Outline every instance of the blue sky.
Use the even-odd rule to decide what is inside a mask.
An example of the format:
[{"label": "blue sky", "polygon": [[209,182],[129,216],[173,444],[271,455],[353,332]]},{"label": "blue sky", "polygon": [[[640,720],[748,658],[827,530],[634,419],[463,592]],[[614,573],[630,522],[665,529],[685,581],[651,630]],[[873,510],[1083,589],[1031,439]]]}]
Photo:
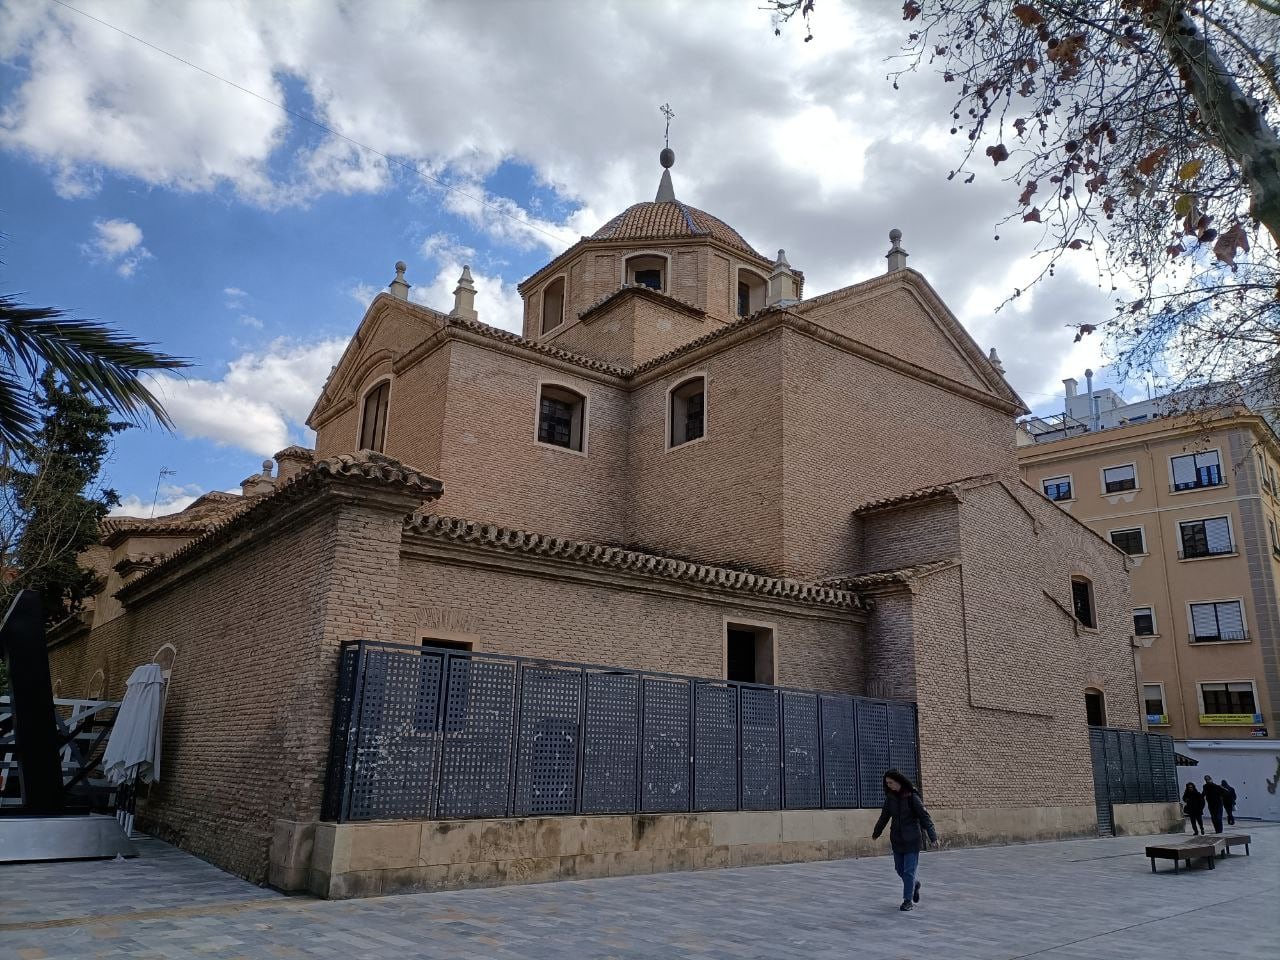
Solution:
[{"label": "blue sky", "polygon": [[[446,310],[462,263],[473,266],[482,320],[513,329],[519,321],[515,284],[578,237],[656,189],[664,100],[673,103],[676,195],[727,220],[763,251],[786,247],[813,295],[881,272],[888,228],[900,226],[913,266],[926,274],[983,347],[997,346],[1014,385],[1037,410],[1054,411],[1061,378],[1101,364],[1096,342],[1072,345],[1067,323],[1104,317],[1108,304],[1089,272],[1071,272],[999,314],[994,307],[1029,274],[1030,235],[992,242],[992,224],[1009,208],[1009,187],[987,172],[963,191],[945,178],[959,148],[945,136],[942,86],[926,76],[895,95],[882,78],[902,25],[882,4],[825,5],[814,43],[775,37],[756,0],[646,4],[642,18],[629,3],[370,3],[194,1],[173,6],[145,0],[53,4],[45,0],[0,0],[0,288],[34,303],[109,322],[196,363],[186,378],[159,384],[178,428],[133,430],[119,437],[106,477],[135,512],[149,513],[161,467],[177,472],[160,487],[160,510],[179,508],[202,491],[233,488],[281,445],[311,442],[302,420],[372,295],[392,279],[395,260],[406,260],[416,299]],[[185,59],[374,148],[370,153],[153,49]]]}]

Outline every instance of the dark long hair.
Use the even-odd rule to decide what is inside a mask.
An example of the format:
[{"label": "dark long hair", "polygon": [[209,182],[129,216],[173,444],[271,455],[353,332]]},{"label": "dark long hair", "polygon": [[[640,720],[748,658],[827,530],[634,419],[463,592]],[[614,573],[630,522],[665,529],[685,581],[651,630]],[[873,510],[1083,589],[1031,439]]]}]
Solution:
[{"label": "dark long hair", "polygon": [[883,775],[883,779],[890,779],[896,782],[899,786],[901,791],[905,793],[919,793],[916,787],[909,778],[896,769],[888,769]]},{"label": "dark long hair", "polygon": [[1184,791],[1184,796],[1193,794],[1198,795],[1200,792],[1193,782],[1188,782]]}]

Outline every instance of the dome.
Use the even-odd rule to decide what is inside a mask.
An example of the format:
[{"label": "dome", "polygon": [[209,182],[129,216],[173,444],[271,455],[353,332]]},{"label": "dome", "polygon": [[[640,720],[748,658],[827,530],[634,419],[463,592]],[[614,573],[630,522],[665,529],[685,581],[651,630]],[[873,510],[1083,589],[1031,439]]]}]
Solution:
[{"label": "dome", "polygon": [[736,230],[711,214],[677,201],[654,201],[634,204],[608,222],[591,236],[591,240],[620,240],[651,241],[711,237],[763,260],[768,260],[749,245]]}]

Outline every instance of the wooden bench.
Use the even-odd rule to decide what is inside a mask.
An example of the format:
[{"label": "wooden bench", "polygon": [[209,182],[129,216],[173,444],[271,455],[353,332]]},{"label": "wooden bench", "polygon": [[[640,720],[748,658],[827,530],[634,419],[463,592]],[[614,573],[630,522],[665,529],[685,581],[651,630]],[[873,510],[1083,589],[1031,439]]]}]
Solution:
[{"label": "wooden bench", "polygon": [[1179,861],[1185,861],[1189,869],[1195,859],[1204,859],[1209,870],[1215,868],[1215,859],[1220,856],[1225,857],[1233,846],[1245,846],[1246,856],[1250,854],[1251,835],[1242,834],[1223,834],[1220,835],[1195,837],[1181,842],[1149,846],[1145,848],[1145,855],[1150,859],[1152,873],[1156,872],[1156,859],[1172,860],[1175,872],[1179,871]]}]

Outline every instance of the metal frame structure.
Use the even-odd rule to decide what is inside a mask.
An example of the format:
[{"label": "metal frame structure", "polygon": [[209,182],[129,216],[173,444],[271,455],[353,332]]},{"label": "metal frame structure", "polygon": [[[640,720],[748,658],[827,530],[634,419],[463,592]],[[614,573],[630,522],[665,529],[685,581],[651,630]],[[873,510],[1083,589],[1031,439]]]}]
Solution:
[{"label": "metal frame structure", "polygon": [[341,645],[322,818],[339,822],[381,819],[467,819],[496,817],[875,807],[883,803],[882,771],[893,765],[915,779],[919,773],[915,703],[579,663],[361,640]]},{"label": "metal frame structure", "polygon": [[1091,728],[1089,732],[1099,832],[1106,835],[1114,834],[1112,808],[1115,803],[1175,802],[1179,799],[1173,738],[1167,735],[1112,728]]}]

